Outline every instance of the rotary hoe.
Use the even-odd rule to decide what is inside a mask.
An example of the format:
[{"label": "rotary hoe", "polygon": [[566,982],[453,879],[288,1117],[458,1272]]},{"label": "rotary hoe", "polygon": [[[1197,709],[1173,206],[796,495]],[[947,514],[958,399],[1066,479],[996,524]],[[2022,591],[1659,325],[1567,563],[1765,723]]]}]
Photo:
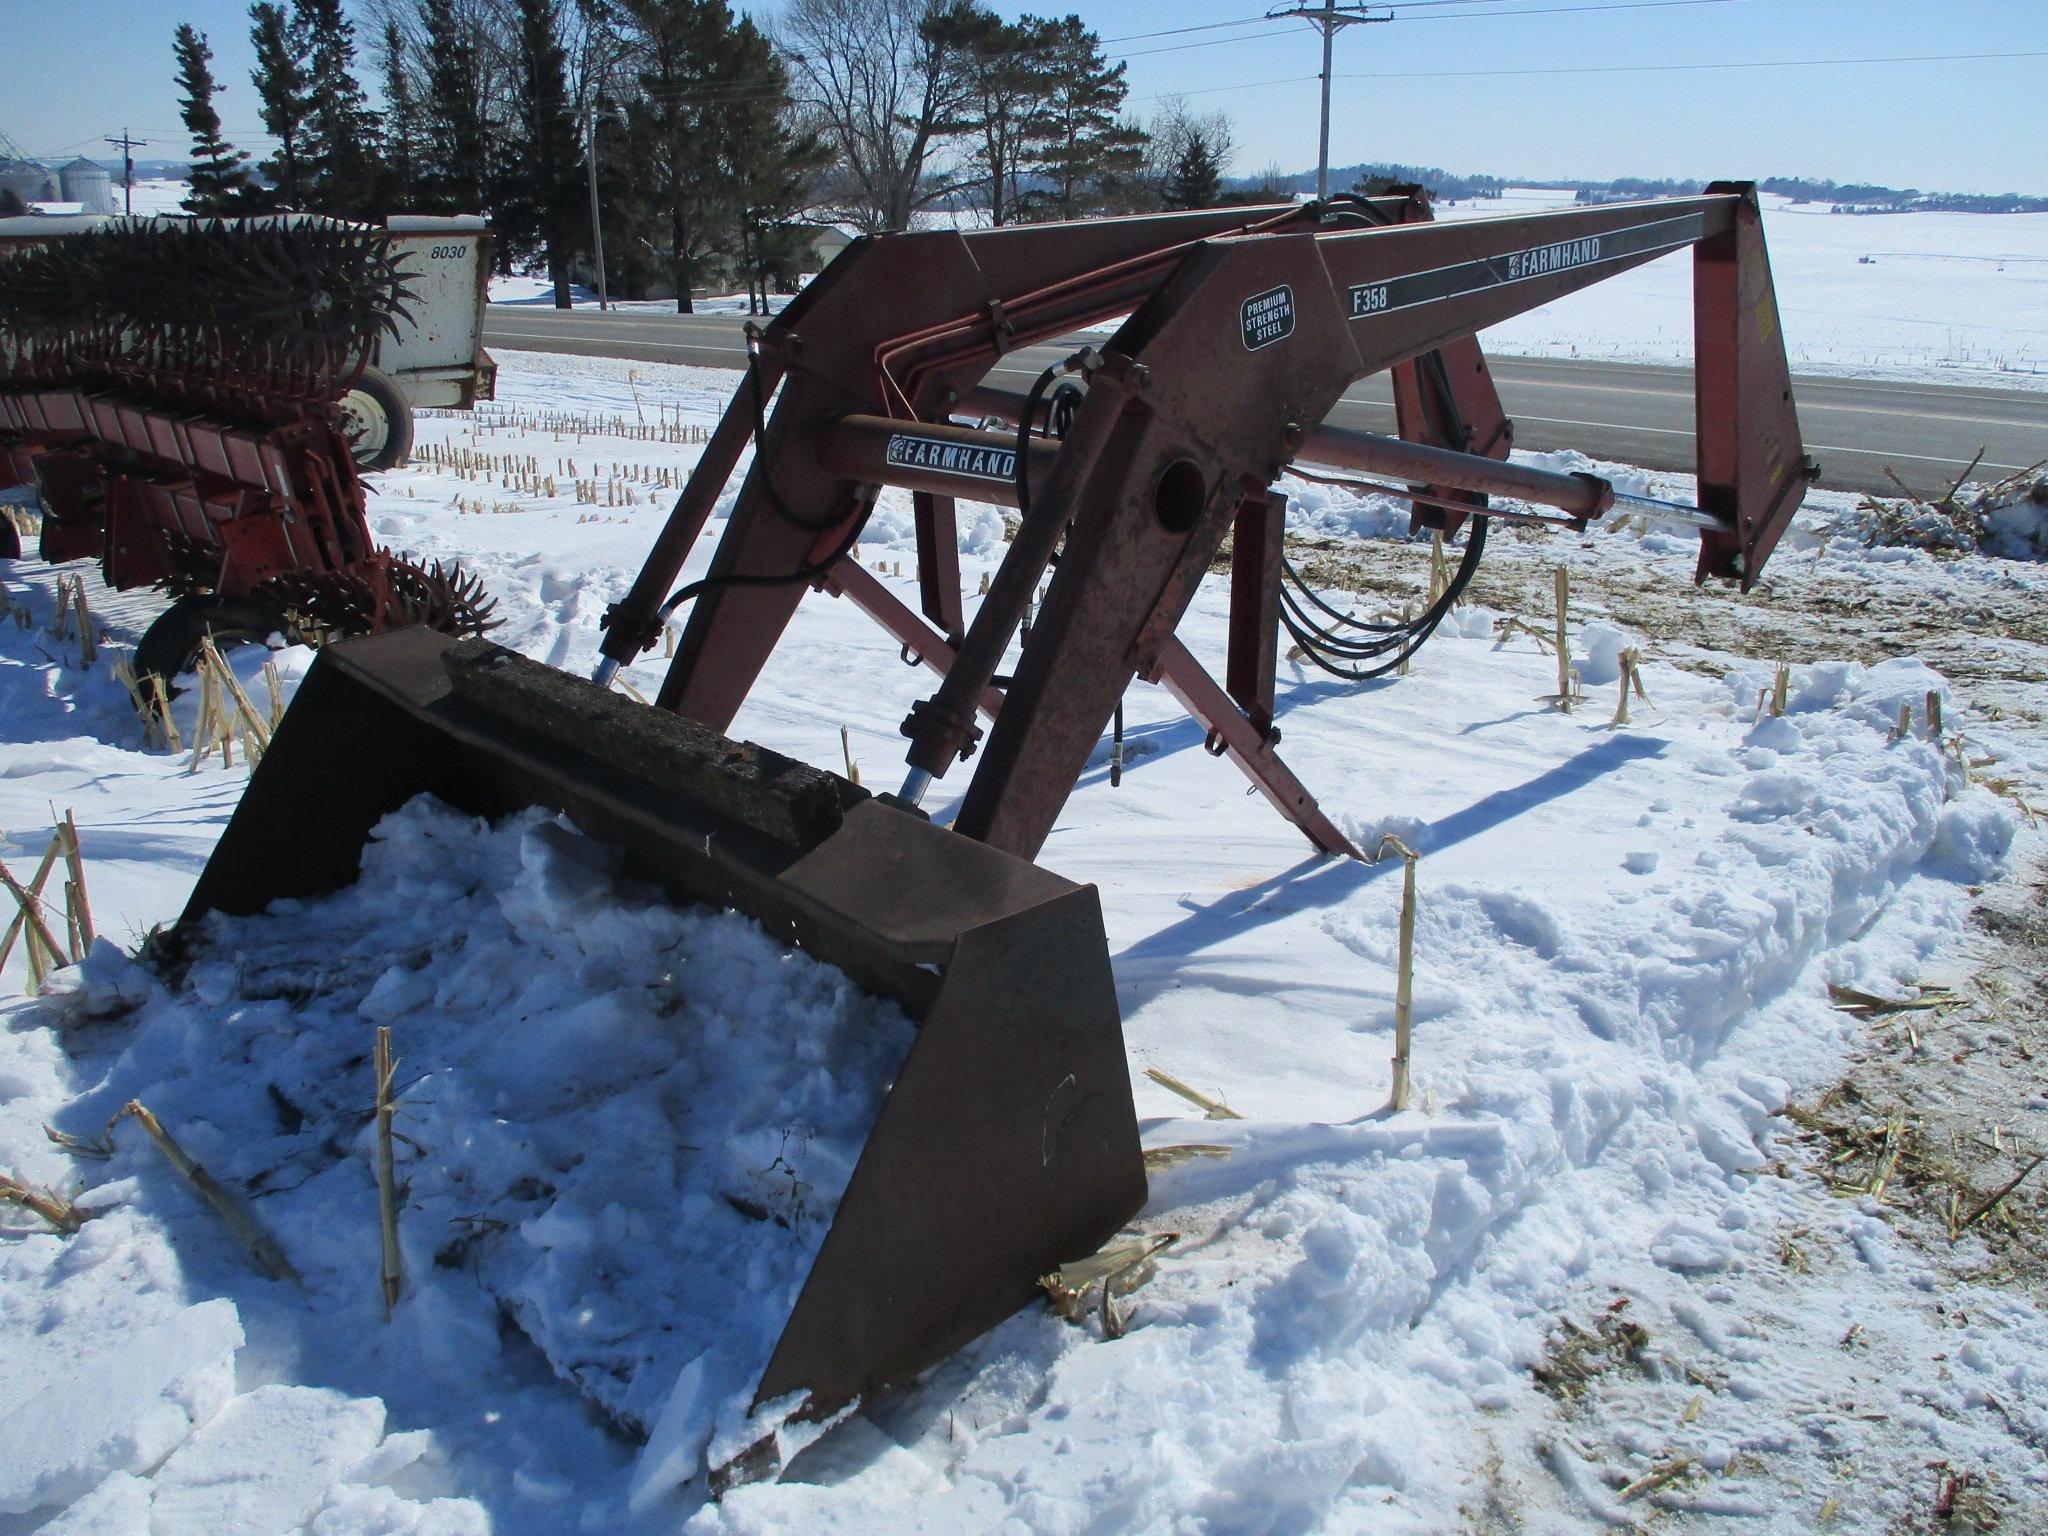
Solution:
[{"label": "rotary hoe", "polygon": [[[1096,1250],[1145,1204],[1146,1180],[1098,894],[1032,862],[1132,683],[1165,686],[1225,756],[1325,855],[1359,855],[1278,753],[1274,673],[1284,634],[1314,663],[1350,679],[1388,671],[1432,633],[1472,576],[1494,520],[1583,528],[1619,507],[1697,528],[1700,576],[1754,584],[1816,471],[1803,454],[1753,187],[1723,183],[1696,197],[1440,223],[1417,189],[1310,203],[970,231],[917,232],[858,240],[752,340],[747,371],[631,589],[606,617],[597,678],[565,676],[485,642],[408,628],[323,649],[190,901],[188,922],[346,885],[376,821],[422,791],[487,817],[538,803],[564,812],[677,899],[733,906],[904,1007],[920,1024],[757,1391],[757,1406],[799,1393],[816,1419],[912,1377],[1033,1299],[1039,1276]],[[1513,434],[1474,332],[1653,259],[1686,251],[1696,279],[1698,501],[1692,506],[1626,495],[1604,479],[1509,463]],[[806,594],[847,597],[937,680],[904,722],[908,761],[900,792],[883,795],[724,734]],[[1450,588],[1412,620],[1368,623],[1323,602],[1289,563],[1279,482],[1289,469],[1406,499],[1418,523],[1464,539]],[[914,497],[920,608],[898,601],[851,553],[884,486]],[[954,522],[959,499],[1015,509],[1015,536],[978,607],[963,603]],[[1212,677],[1174,631],[1228,535],[1230,619],[1224,677]],[[991,369],[1016,350],[1122,319],[1018,394],[988,387]],[[606,687],[686,609],[672,664],[651,708]],[[1388,374],[1399,431],[1379,436],[1325,421],[1347,388]],[[749,449],[752,455],[705,575],[682,583],[682,567]],[[933,781],[966,764],[965,794],[948,826],[919,810]]]},{"label": "rotary hoe", "polygon": [[381,335],[395,332],[410,290],[385,231],[326,218],[283,216],[235,221],[132,220],[0,253],[0,485],[34,484],[44,513],[39,552],[50,562],[94,558],[111,587],[164,586],[177,598],[137,646],[136,670],[175,678],[210,631],[221,643],[281,633],[315,639],[421,624],[455,635],[483,633],[492,603],[461,570],[418,564],[379,548],[370,534],[350,444],[336,422],[336,405],[357,382]]}]

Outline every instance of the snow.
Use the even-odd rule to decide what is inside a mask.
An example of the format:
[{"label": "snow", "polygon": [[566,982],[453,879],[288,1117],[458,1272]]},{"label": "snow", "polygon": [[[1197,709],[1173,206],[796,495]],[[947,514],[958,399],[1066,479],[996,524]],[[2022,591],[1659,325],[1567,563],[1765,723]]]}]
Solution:
[{"label": "snow", "polygon": [[[2048,214],[1983,215],[1922,212],[1854,216],[1768,194],[1762,198],[1764,226],[1788,354],[1795,373],[1931,380],[2048,390]],[[1693,355],[1690,260],[1666,257],[1510,320],[1479,334],[1489,354],[1689,363]],[[1502,198],[1442,204],[1438,218],[1460,218],[1533,211],[1569,203],[1569,193],[1513,187]]]},{"label": "snow", "polygon": [[[489,280],[488,295],[489,303],[519,306],[550,307],[555,303],[553,284],[542,274],[493,274]],[[692,312],[697,314],[742,315],[750,313],[745,294],[694,296]],[[626,313],[677,314],[675,299],[628,300],[610,299],[610,308]],[[571,285],[572,305],[588,307],[597,305],[599,296],[594,288],[578,283]],[[779,312],[792,296],[777,294],[769,297],[770,313]]]},{"label": "snow", "polygon": [[[1046,845],[1044,863],[1101,889],[1146,1144],[1228,1148],[1155,1174],[1142,1229],[1180,1232],[1117,1342],[1034,1307],[815,1442],[784,1478],[707,1501],[698,1465],[745,1443],[738,1410],[903,1042],[903,1021],[729,914],[676,911],[613,879],[600,850],[540,812],[487,831],[424,802],[386,823],[356,888],[258,920],[218,921],[187,972],[152,977],[117,953],[177,911],[246,774],[149,752],[104,663],[84,672],[48,634],[55,572],[28,560],[8,580],[32,624],[0,629],[0,827],[10,868],[38,858],[51,805],[76,807],[106,946],[0,1020],[0,1170],[84,1195],[100,1214],[66,1238],[23,1215],[0,1251],[0,1402],[55,1394],[10,1430],[6,1511],[76,1529],[394,1531],[1341,1530],[1580,1529],[1649,1515],[1807,1532],[1835,1497],[1842,1529],[1886,1529],[1924,1507],[1930,1461],[2001,1478],[2017,1531],[2048,1506],[2040,1444],[2048,1327],[2024,1296],[1940,1280],[1869,1202],[1838,1199],[1798,1172],[1782,1109],[1835,1076],[1862,1026],[1828,1005],[1829,983],[1893,993],[1961,961],[1973,891],[2038,857],[2038,834],[1920,733],[1894,740],[1899,708],[1940,692],[1949,723],[2021,777],[2048,771],[2048,744],[2023,716],[1988,719],[1924,659],[1797,655],[1784,716],[1758,711],[1778,657],[1707,649],[1583,606],[1572,637],[1589,697],[1569,716],[1546,707],[1556,660],[1469,607],[1399,677],[1360,687],[1282,666],[1283,755],[1357,840],[1394,831],[1419,852],[1414,1107],[1386,1112],[1401,866],[1316,860],[1156,689],[1130,691],[1123,787],[1098,757]],[[420,440],[540,459],[554,497],[423,465],[374,477],[372,523],[395,547],[465,560],[500,598],[503,643],[572,671],[593,663],[599,614],[627,587],[669,499],[628,467],[687,469],[699,448],[606,432],[604,418],[710,420],[733,374],[508,353],[488,411],[421,421]],[[930,686],[850,604],[809,599],[734,733],[836,766],[842,725],[869,783],[894,777],[902,715]],[[1819,494],[1775,559],[1773,605],[1820,590],[2041,602],[2042,566],[1879,548],[1830,530],[1852,499]],[[92,1136],[135,1095],[274,1230],[305,1285],[266,1282],[130,1126],[106,1164],[67,1157],[41,1126]],[[392,1027],[401,1064],[406,1294],[388,1325],[378,1303],[367,1053],[374,1024]],[[1687,604],[1691,540],[1621,526],[1587,536],[1500,537],[1488,558],[1507,573],[1638,565]],[[1617,1298],[1650,1338],[1615,1390],[1569,1409],[1533,1379],[1561,1324],[1611,1329]],[[1388,504],[1290,482],[1302,529],[1385,543],[1397,526]],[[908,499],[887,495],[860,555],[911,594]],[[999,513],[963,507],[962,579],[970,595],[1001,554]],[[114,644],[130,644],[157,600],[87,582]],[[152,1328],[154,1377],[101,1388],[92,1363]],[[1219,665],[1225,594],[1209,583],[1180,633]],[[1143,1074],[1154,1065],[1225,1099],[1243,1120],[1205,1120]],[[1609,730],[1621,649],[1640,648],[1649,703]],[[1654,495],[1685,496],[1686,481],[1551,455]],[[1625,1503],[1625,1485],[1678,1456],[1690,1472]],[[568,490],[590,477],[628,488],[594,509]],[[1796,1232],[1815,1269],[1797,1277],[1777,1257]],[[729,1193],[792,1219],[751,1221]],[[627,672],[647,692],[659,651]],[[950,815],[958,774],[927,805]]]}]

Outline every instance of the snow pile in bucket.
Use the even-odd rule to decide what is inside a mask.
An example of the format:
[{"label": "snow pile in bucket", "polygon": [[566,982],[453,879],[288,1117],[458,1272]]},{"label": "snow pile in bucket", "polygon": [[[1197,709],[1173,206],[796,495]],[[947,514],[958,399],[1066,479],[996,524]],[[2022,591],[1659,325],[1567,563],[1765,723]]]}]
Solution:
[{"label": "snow pile in bucket", "polygon": [[781,946],[750,920],[615,886],[608,852],[556,816],[528,810],[492,828],[424,797],[381,823],[355,887],[248,919],[208,919],[199,954],[171,993],[102,949],[74,1005],[82,1015],[143,1003],[118,1025],[122,1047],[101,1090],[111,1103],[137,1095],[230,1185],[246,1186],[321,1309],[368,1286],[377,1245],[368,1115],[374,1026],[390,1025],[399,1064],[401,1226],[411,1307],[466,1335],[493,1328],[500,1310],[609,1419],[636,1438],[660,1426],[660,1458],[678,1480],[776,1430],[794,1401],[748,1418],[751,1397],[914,1030],[899,1009],[861,993],[840,972]]}]

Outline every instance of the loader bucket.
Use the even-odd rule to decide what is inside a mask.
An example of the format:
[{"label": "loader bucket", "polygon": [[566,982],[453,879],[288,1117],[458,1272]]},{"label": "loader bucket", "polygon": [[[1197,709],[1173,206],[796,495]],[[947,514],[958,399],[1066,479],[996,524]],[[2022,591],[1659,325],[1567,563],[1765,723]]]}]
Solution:
[{"label": "loader bucket", "polygon": [[912,1377],[1033,1300],[1038,1276],[1095,1250],[1143,1205],[1147,1189],[1097,891],[944,829],[823,772],[478,641],[414,629],[334,643],[322,650],[275,735],[183,914],[248,914],[352,884],[373,825],[423,792],[485,818],[544,805],[619,851],[626,871],[660,885],[673,900],[734,908],[902,1008],[919,1025],[752,1399],[756,1407],[807,1392],[797,1417],[818,1419]]}]

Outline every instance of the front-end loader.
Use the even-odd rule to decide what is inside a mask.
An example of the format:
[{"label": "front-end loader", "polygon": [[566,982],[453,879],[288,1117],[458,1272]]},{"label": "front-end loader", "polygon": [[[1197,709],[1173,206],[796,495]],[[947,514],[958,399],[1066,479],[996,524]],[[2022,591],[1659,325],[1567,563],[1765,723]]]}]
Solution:
[{"label": "front-end loader", "polygon": [[[679,899],[734,907],[905,1008],[921,1025],[755,1398],[760,1405],[799,1391],[813,1420],[905,1381],[1030,1300],[1038,1277],[1089,1253],[1141,1209],[1147,1191],[1097,893],[1031,863],[1132,681],[1163,684],[1272,804],[1327,855],[1359,855],[1277,753],[1273,687],[1283,632],[1315,663],[1350,678],[1389,670],[1430,635],[1473,573],[1493,519],[1583,527],[1619,506],[1697,528],[1700,575],[1754,585],[1815,471],[1802,452],[1754,188],[1722,183],[1695,197],[1438,223],[1416,189],[1302,204],[860,239],[751,341],[748,368],[634,586],[607,616],[597,679],[573,679],[483,642],[406,631],[327,646],[291,707],[185,912],[188,924],[346,885],[376,820],[423,792],[487,816],[535,803],[558,808]],[[1698,501],[1692,506],[1627,495],[1603,479],[1510,463],[1513,434],[1475,332],[1642,263],[1687,251],[1696,275]],[[938,679],[908,717],[905,783],[887,796],[723,735],[807,592],[847,596]],[[1450,588],[1412,620],[1367,624],[1323,604],[1290,567],[1278,478],[1297,465],[1408,500],[1418,522],[1466,539]],[[881,489],[913,493],[922,612],[897,601],[851,554]],[[961,498],[1015,509],[1015,535],[978,608],[962,601],[953,515]],[[1228,670],[1212,679],[1174,632],[1227,535],[1232,536]],[[1122,318],[1114,333],[1076,349],[1022,394],[990,388],[990,369],[1017,350]],[[628,702],[606,685],[686,607],[681,639],[654,706]],[[1399,432],[1372,435],[1325,422],[1347,388],[1390,374]],[[681,584],[683,564],[748,450],[753,455],[706,574]],[[973,773],[949,827],[919,811],[930,784],[967,759]],[[1015,665],[1001,669],[1043,588]]]}]

